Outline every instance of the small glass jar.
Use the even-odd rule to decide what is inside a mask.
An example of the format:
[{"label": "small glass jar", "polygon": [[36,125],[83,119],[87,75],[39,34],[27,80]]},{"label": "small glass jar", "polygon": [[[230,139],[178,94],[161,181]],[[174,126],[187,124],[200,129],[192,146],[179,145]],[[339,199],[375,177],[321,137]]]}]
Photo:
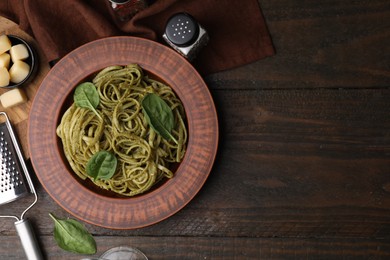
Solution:
[{"label": "small glass jar", "polygon": [[124,246],[120,246],[108,250],[101,255],[99,259],[116,260],[120,259],[127,260],[148,260],[148,259],[145,254],[136,248]]},{"label": "small glass jar", "polygon": [[146,0],[109,0],[110,2],[115,15],[118,19],[118,20],[123,22],[126,21],[130,20],[135,15],[139,12],[145,9],[148,5]]}]

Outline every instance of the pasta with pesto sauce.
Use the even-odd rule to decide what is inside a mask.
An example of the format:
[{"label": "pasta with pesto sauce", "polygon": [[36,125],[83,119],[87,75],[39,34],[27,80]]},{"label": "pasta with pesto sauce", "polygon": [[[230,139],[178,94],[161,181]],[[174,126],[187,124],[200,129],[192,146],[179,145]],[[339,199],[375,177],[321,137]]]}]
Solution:
[{"label": "pasta with pesto sauce", "polygon": [[[181,162],[186,151],[187,133],[184,107],[171,88],[163,83],[148,77],[138,65],[132,64],[125,66],[110,66],[100,71],[92,80],[99,94],[100,102],[96,109],[101,118],[90,110],[78,107],[74,103],[66,110],[56,131],[62,142],[65,155],[72,169],[78,177],[84,180],[88,178],[98,186],[104,189],[126,196],[132,196],[146,192],[154,185],[164,178],[173,178],[173,173],[170,168],[173,164]],[[163,138],[150,127],[142,112],[141,100],[148,93],[154,93],[163,99],[173,111],[175,125],[171,133],[178,143]],[[102,150],[109,151],[117,156],[118,164],[115,174],[109,180],[95,179],[86,174],[86,166],[89,160],[93,155]]]}]

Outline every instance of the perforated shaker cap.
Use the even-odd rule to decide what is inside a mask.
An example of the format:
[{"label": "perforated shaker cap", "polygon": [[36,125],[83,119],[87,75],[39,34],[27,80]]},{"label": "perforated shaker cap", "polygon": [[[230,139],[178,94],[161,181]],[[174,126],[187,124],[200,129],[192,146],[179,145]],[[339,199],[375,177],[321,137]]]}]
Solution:
[{"label": "perforated shaker cap", "polygon": [[199,26],[196,20],[190,15],[186,13],[179,13],[172,16],[168,21],[165,29],[165,33],[168,39],[174,44],[180,47],[184,47],[189,46],[194,43],[197,39],[199,34]]}]

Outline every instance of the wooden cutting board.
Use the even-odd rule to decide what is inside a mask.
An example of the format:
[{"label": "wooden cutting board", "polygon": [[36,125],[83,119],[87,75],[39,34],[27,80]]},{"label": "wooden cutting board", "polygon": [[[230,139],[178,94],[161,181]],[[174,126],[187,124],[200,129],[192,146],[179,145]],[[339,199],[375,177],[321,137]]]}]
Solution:
[{"label": "wooden cutting board", "polygon": [[[5,109],[3,107],[0,102],[0,111],[5,111],[10,119],[18,138],[26,160],[30,158],[28,147],[28,136],[27,132],[28,128],[28,119],[31,105],[35,95],[43,79],[48,72],[50,68],[42,52],[32,37],[20,29],[17,24],[5,18],[0,16],[0,35],[5,34],[10,34],[18,36],[22,38],[32,45],[36,52],[38,56],[38,60],[39,64],[37,72],[32,80],[31,80],[24,85],[22,87],[26,94],[28,98],[28,102],[20,105]],[[0,88],[0,95],[8,91],[8,89]]]}]

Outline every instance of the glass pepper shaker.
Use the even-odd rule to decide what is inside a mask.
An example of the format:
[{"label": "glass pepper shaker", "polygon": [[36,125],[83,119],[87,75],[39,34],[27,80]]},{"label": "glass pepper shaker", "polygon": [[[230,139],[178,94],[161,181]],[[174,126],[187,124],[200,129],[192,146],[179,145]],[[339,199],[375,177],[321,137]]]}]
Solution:
[{"label": "glass pepper shaker", "polygon": [[134,15],[143,10],[148,6],[148,4],[146,0],[109,0],[110,2],[115,15],[118,19],[118,20],[123,22],[126,21],[130,20]]}]

